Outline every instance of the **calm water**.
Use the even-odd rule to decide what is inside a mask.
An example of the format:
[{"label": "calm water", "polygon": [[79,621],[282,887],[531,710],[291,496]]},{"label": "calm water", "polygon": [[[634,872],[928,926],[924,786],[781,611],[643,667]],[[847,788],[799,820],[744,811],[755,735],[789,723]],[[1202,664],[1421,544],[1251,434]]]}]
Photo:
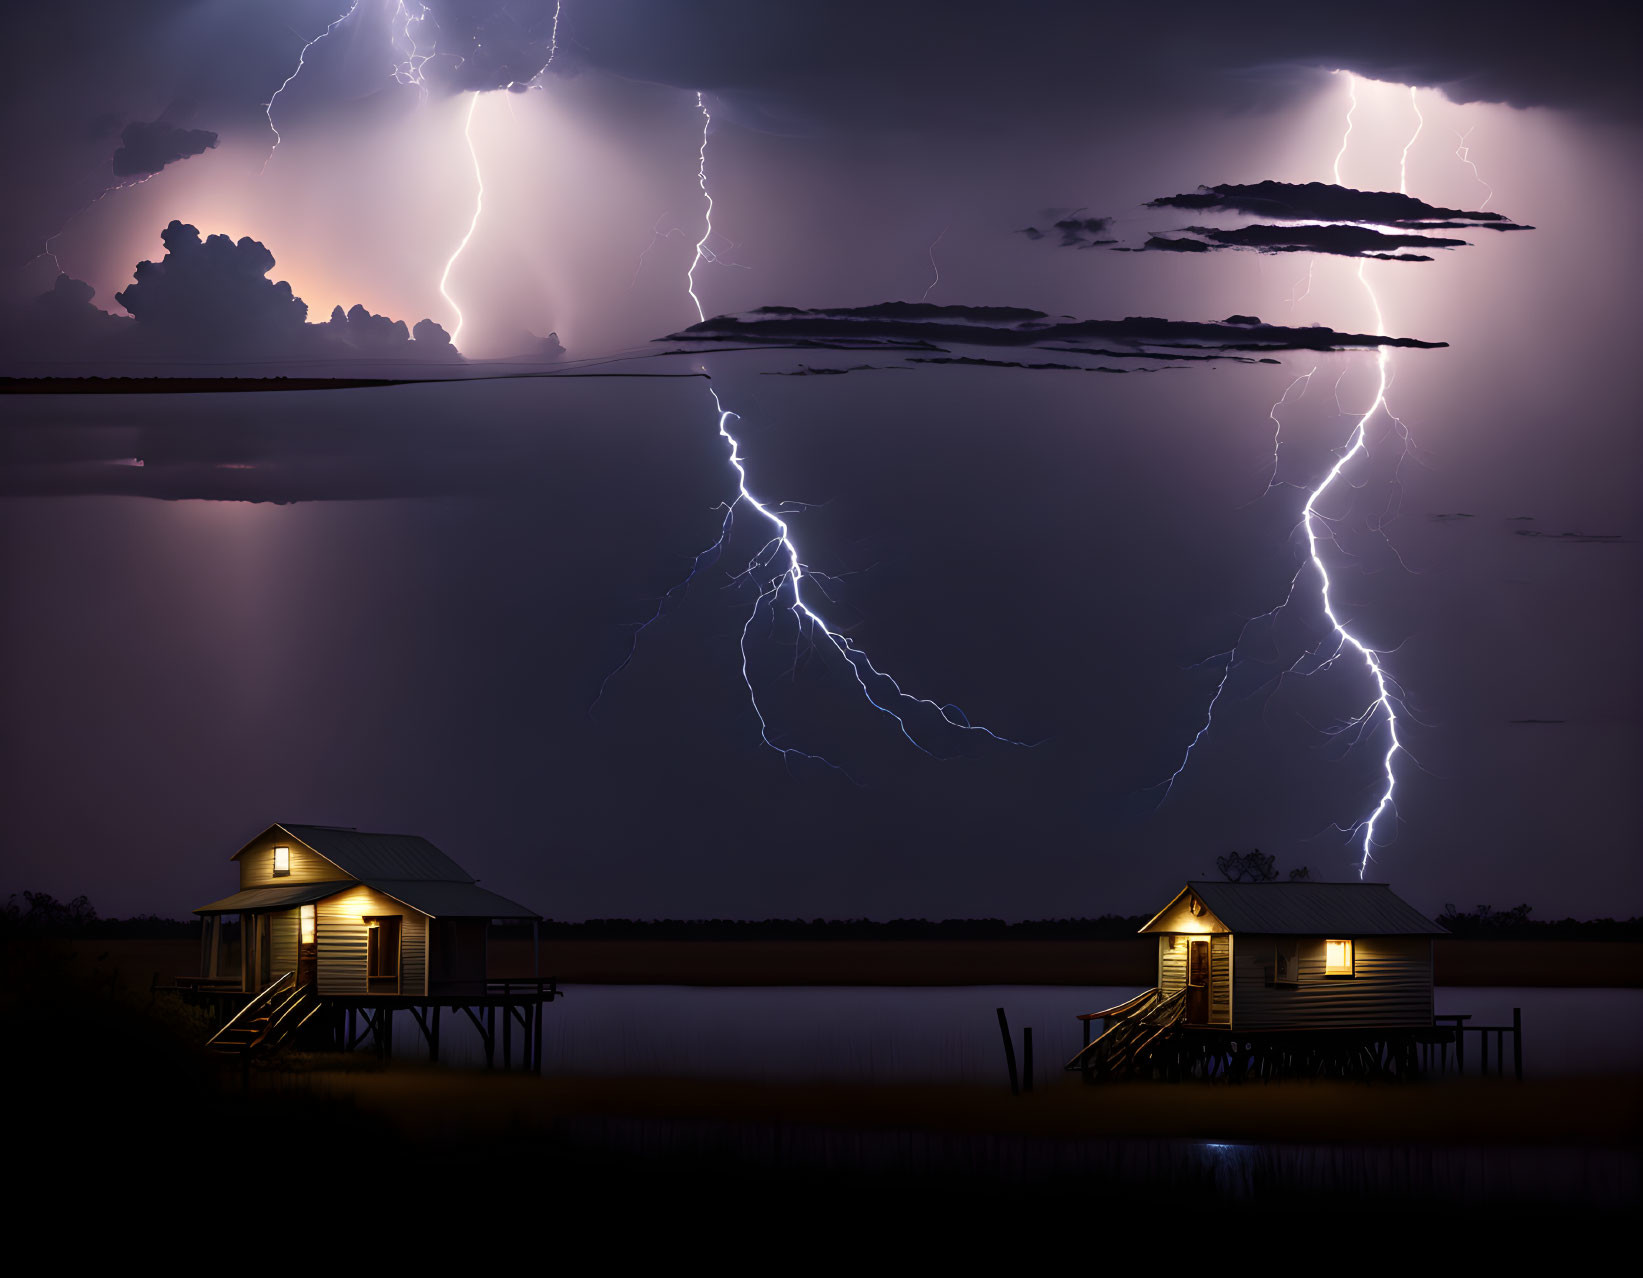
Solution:
[{"label": "calm water", "polygon": [[[1004,1006],[1019,1050],[1022,1028],[1033,1028],[1039,1078],[1054,1081],[1082,1040],[1075,1014],[1115,1005],[1138,991],[1128,987],[983,986],[952,988],[713,988],[670,986],[575,986],[549,1009],[544,1020],[544,1071],[575,1074],[666,1075],[782,1080],[1003,1082],[1005,1068],[995,1009]],[[1472,1013],[1474,1024],[1509,1024],[1513,1006],[1523,1008],[1525,1072],[1531,1075],[1643,1072],[1643,991],[1572,989],[1439,989],[1439,1013]],[[446,1020],[444,1056],[455,1064],[480,1060],[478,1041],[466,1024]],[[396,1048],[411,1056],[421,1049],[412,1023],[396,1024]],[[1475,1060],[1476,1038],[1468,1042],[1468,1060]]]}]

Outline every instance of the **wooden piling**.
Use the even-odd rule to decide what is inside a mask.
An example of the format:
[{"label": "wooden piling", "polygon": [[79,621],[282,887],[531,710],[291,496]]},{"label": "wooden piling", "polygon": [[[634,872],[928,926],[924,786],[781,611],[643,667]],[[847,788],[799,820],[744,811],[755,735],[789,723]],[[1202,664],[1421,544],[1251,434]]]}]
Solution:
[{"label": "wooden piling", "polygon": [[998,1023],[1003,1041],[1010,1087],[1012,1095],[1020,1095],[1020,1087],[1016,1056],[1004,1008],[1000,1007],[996,1009]]}]

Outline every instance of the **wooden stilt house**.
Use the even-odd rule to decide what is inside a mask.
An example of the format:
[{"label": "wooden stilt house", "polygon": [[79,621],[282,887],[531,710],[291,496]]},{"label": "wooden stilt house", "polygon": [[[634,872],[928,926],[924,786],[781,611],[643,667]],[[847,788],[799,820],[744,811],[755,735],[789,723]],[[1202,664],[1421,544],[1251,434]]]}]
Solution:
[{"label": "wooden stilt house", "polygon": [[1247,883],[1190,880],[1140,931],[1157,938],[1156,986],[1117,1007],[1082,1015],[1086,1044],[1067,1066],[1094,1078],[1110,1076],[1167,1077],[1412,1074],[1436,1044],[1453,1041],[1456,1032],[1435,1030],[1432,940],[1446,931],[1396,896],[1386,884],[1298,881]]},{"label": "wooden stilt house", "polygon": [[1221,1026],[1240,1030],[1433,1025],[1432,939],[1446,931],[1395,895],[1386,884],[1300,881],[1261,883],[1192,880],[1140,930],[1158,937],[1157,988],[1164,997],[1186,990],[1184,1023],[1190,1026]]},{"label": "wooden stilt house", "polygon": [[[488,929],[492,921],[538,924],[538,914],[485,888],[434,845],[420,837],[305,824],[275,824],[233,854],[239,870],[239,891],[194,911],[204,918],[202,977],[238,977],[241,991],[260,991],[285,972],[295,973],[295,984],[321,995],[412,997],[485,992]],[[239,973],[223,971],[222,919],[236,914],[240,920]]]},{"label": "wooden stilt house", "polygon": [[[490,891],[425,838],[331,826],[284,823],[271,826],[235,853],[240,890],[195,911],[203,919],[201,976],[177,979],[177,993],[208,1010],[218,1028],[207,1046],[242,1062],[298,1041],[316,1049],[350,1051],[367,1042],[383,1060],[393,1056],[395,1014],[425,1041],[429,1060],[440,1060],[443,1012],[462,1015],[478,1035],[487,1066],[514,1067],[516,1038],[520,1066],[541,1073],[544,1007],[559,994],[555,981],[540,978],[539,916],[528,908]],[[493,923],[531,926],[532,976],[491,976],[488,941]],[[235,960],[228,961],[225,918],[238,916]]]}]

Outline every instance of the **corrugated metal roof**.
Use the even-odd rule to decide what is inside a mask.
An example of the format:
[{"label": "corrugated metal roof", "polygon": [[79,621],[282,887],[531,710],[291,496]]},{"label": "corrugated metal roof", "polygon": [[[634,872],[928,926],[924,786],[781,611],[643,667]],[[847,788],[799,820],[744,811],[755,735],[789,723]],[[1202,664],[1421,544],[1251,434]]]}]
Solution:
[{"label": "corrugated metal roof", "polygon": [[470,882],[463,883],[422,880],[371,879],[368,885],[432,917],[535,919],[541,917],[528,908]]},{"label": "corrugated metal roof", "polygon": [[353,886],[353,880],[340,880],[264,886],[244,890],[193,911],[197,914],[236,913],[247,911],[288,908],[318,900]]},{"label": "corrugated metal roof", "polygon": [[382,834],[337,827],[281,823],[279,827],[309,846],[352,876],[361,880],[389,879],[473,883],[475,879],[429,841],[414,835]]},{"label": "corrugated metal roof", "polygon": [[1233,933],[1363,936],[1378,935],[1443,935],[1447,931],[1396,896],[1386,884],[1350,882],[1340,883],[1293,881],[1253,884],[1198,879],[1187,884]]}]

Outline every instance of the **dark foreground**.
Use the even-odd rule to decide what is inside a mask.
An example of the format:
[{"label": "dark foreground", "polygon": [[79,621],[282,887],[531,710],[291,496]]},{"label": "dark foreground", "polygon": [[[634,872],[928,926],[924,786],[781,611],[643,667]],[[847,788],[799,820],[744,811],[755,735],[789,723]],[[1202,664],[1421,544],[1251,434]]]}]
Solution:
[{"label": "dark foreground", "polygon": [[882,1261],[1004,1249],[1033,1264],[1087,1257],[1092,1237],[1110,1259],[1181,1227],[1282,1226],[1284,1245],[1327,1241],[1344,1216],[1374,1222],[1375,1246],[1438,1228],[1485,1244],[1522,1247],[1528,1234],[1557,1235],[1575,1221],[1586,1244],[1623,1224],[1638,1194],[1643,1111],[1636,1078],[1378,1085],[1322,1084],[1085,1087],[1059,1076],[1037,1094],[1014,1098],[1002,1087],[871,1084],[753,1084],[714,1080],[534,1077],[412,1067],[379,1068],[369,1057],[284,1056],[242,1075],[201,1054],[202,1029],[191,1010],[116,981],[62,949],[46,957],[9,951],[0,998],[9,1047],[8,1144],[21,1177],[12,1207],[37,1232],[97,1220],[78,1247],[127,1246],[138,1230],[153,1243],[195,1246],[242,1231],[252,1218],[406,1221],[406,1234],[375,1233],[372,1249],[443,1248],[483,1222],[527,1231],[514,1245],[595,1247],[625,1269],[647,1264],[648,1249],[701,1237],[718,1263],[735,1270],[798,1266],[815,1252],[841,1248]]}]

